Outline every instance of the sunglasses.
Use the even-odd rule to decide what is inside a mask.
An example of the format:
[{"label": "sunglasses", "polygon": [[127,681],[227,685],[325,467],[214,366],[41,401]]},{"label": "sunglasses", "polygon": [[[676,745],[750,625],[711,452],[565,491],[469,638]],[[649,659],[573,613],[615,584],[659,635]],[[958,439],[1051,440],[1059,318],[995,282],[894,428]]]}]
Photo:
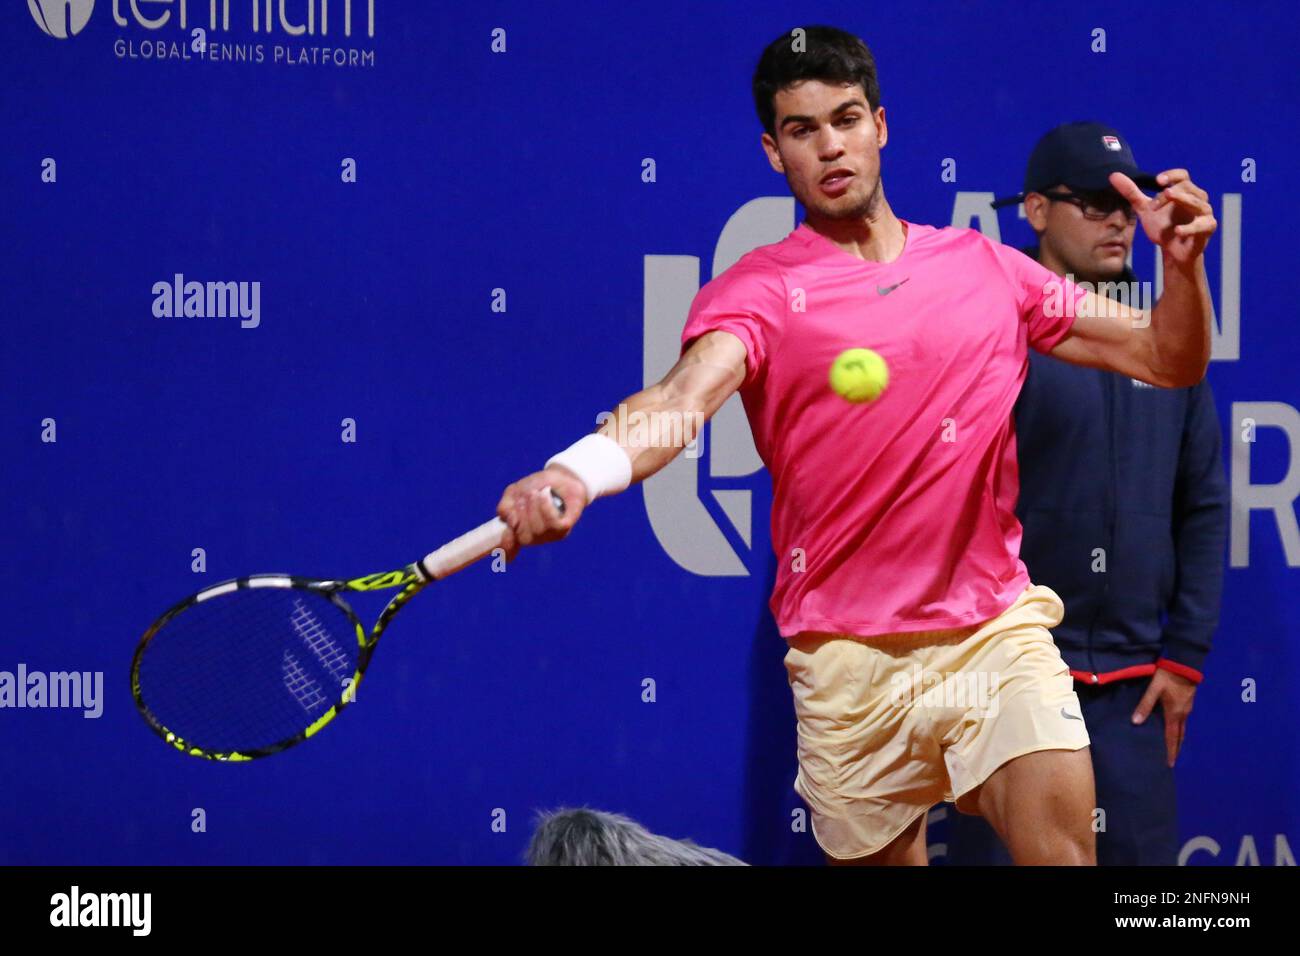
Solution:
[{"label": "sunglasses", "polygon": [[1079,208],[1085,218],[1096,221],[1105,220],[1117,210],[1122,211],[1129,222],[1134,222],[1137,216],[1130,203],[1116,193],[1107,191],[1094,193],[1074,193],[1046,192],[1041,194],[1053,202],[1066,202]]}]

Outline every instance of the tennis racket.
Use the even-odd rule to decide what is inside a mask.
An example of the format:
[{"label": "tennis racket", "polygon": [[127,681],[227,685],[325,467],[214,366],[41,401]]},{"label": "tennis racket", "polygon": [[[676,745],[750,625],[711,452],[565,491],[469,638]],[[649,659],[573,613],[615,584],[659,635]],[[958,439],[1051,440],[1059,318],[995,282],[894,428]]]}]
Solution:
[{"label": "tennis racket", "polygon": [[[316,735],[352,702],[379,639],[394,615],[420,590],[482,558],[501,545],[506,526],[500,518],[494,518],[401,569],[347,580],[318,580],[279,574],[256,574],[207,587],[166,611],[143,635],[132,658],[131,681],[133,697],[144,720],[165,741],[187,755],[221,761],[246,761],[278,753]],[[368,633],[343,596],[344,592],[367,592],[399,588]],[[564,502],[551,490],[551,501],[562,515]]]}]

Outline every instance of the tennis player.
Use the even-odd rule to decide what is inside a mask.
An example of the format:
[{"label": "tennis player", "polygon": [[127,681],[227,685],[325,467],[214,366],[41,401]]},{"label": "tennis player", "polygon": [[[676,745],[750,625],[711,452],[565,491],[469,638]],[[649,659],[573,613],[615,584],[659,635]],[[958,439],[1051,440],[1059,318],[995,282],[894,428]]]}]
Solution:
[{"label": "tennis player", "polygon": [[[661,381],[623,400],[603,425],[505,489],[498,506],[508,551],[566,537],[592,499],[621,491],[663,469],[729,396],[739,389],[758,450],[774,481],[771,533],[779,569],[770,605],[788,649],[785,662],[796,711],[799,767],[794,787],[810,807],[814,835],[831,863],[926,864],[925,812],[941,799],[987,819],[1019,864],[1093,864],[1095,798],[1088,738],[1071,677],[1048,631],[1064,614],[1055,592],[1031,582],[1018,555],[1022,531],[1014,513],[1018,484],[1012,410],[1026,373],[1029,346],[1072,363],[1111,370],[1162,387],[1189,387],[1202,379],[1209,361],[1211,302],[1202,253],[1216,226],[1206,195],[1181,168],[1158,174],[1159,194],[1149,198],[1121,173],[1109,181],[1135,208],[1147,236],[1163,250],[1165,291],[1149,313],[1111,303],[975,231],[900,221],[882,190],[881,155],[889,135],[873,57],[863,41],[836,28],[808,27],[778,38],[762,53],[752,82],[765,153],[808,214],[782,241],[753,250],[699,291],[688,313],[679,361]],[[890,367],[889,387],[872,403],[850,404],[829,388],[828,371],[836,356],[853,346],[874,349]],[[688,424],[684,431],[660,428],[655,442],[638,425],[657,416]],[[542,489],[554,487],[567,504],[561,517]]]}]

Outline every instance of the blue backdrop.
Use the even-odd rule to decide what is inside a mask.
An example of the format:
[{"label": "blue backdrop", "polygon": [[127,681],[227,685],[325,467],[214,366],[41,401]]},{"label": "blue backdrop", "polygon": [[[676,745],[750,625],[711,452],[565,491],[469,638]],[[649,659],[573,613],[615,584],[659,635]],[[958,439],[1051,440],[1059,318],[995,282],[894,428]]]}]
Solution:
[{"label": "blue backdrop", "polygon": [[[503,486],[594,426],[595,416],[663,371],[694,289],[745,247],[781,238],[802,216],[763,156],[748,84],[760,49],[793,24],[788,3],[414,3],[367,1],[294,0],[269,4],[235,0],[212,27],[209,2],[33,1],[0,11],[5,342],[0,354],[5,604],[0,670],[103,672],[103,711],[0,708],[0,863],[517,863],[536,809],[587,803],[765,864],[821,861],[794,794],[794,720],[778,636],[765,605],[774,573],[766,519],[771,491],[732,421],[718,424],[677,478],[598,503],[565,543],[526,552],[502,574],[481,563],[415,600],[386,635],[354,708],[317,740],[270,760],[230,766],[189,759],[163,746],[136,716],[127,682],[133,644],[161,609],[203,585],[255,570],[345,577],[397,566],[490,516]],[[891,135],[883,157],[885,188],[898,215],[914,221],[975,226],[1020,246],[1032,236],[1014,208],[989,213],[984,195],[1016,192],[1036,136],[1060,122],[1093,117],[1122,129],[1146,168],[1189,167],[1222,223],[1206,257],[1221,327],[1210,372],[1233,471],[1235,549],[1219,633],[1178,767],[1187,863],[1294,862],[1299,775],[1294,742],[1296,519],[1300,442],[1289,253],[1297,134],[1293,52],[1300,34],[1291,4],[1097,4],[1041,12],[1021,4],[802,4],[799,17],[860,33],[876,53]],[[256,317],[157,316],[155,284],[184,280],[259,283]],[[1152,279],[1153,249],[1139,238],[1134,267]]]}]

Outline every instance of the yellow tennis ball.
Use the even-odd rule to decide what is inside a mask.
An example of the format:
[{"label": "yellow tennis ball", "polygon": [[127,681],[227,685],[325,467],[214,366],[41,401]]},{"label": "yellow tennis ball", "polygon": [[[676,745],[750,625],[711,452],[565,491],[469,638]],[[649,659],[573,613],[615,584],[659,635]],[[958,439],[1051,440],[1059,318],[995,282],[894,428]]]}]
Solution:
[{"label": "yellow tennis ball", "polygon": [[831,365],[829,377],[831,388],[848,402],[859,403],[874,401],[887,387],[889,378],[888,369],[884,359],[875,351],[864,348],[851,348],[839,354]]}]

